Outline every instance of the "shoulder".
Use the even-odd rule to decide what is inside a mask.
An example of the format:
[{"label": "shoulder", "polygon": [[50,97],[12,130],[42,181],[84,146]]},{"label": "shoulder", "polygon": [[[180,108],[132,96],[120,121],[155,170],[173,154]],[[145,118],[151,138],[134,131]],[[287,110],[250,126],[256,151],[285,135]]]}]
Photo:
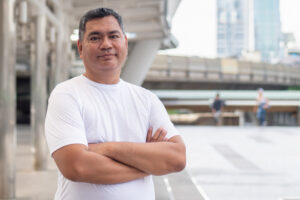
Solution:
[{"label": "shoulder", "polygon": [[152,95],[154,95],[151,91],[147,89],[140,86],[136,85],[133,84],[122,80],[123,84],[123,86],[127,88],[127,89],[140,95],[142,95],[146,97],[148,97]]},{"label": "shoulder", "polygon": [[79,76],[77,77],[75,77],[71,79],[69,79],[58,84],[56,86],[52,92],[53,93],[61,93],[72,92],[76,87],[80,85],[81,77]]},{"label": "shoulder", "polygon": [[57,100],[58,99],[70,98],[76,101],[79,99],[78,94],[79,93],[78,91],[80,87],[80,85],[82,85],[80,76],[67,80],[62,82],[56,85],[56,86],[51,93],[49,99],[49,103]]},{"label": "shoulder", "polygon": [[76,94],[76,91],[82,86],[83,82],[82,81],[82,77],[80,76],[78,76],[71,79],[69,79],[58,84],[56,86],[51,93],[51,96],[58,94],[68,94],[72,95]]},{"label": "shoulder", "polygon": [[126,82],[124,82],[125,87],[126,87],[129,92],[131,97],[135,99],[135,101],[136,101],[140,102],[150,110],[154,107],[158,107],[156,106],[162,104],[157,95],[148,89]]}]

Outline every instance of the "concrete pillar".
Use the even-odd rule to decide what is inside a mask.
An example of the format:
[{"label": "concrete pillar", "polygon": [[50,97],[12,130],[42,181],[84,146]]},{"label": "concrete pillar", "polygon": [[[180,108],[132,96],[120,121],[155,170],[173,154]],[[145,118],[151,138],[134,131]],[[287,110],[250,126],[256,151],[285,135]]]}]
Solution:
[{"label": "concrete pillar", "polygon": [[238,125],[242,127],[243,126],[245,125],[245,121],[244,112],[242,110],[238,110],[237,113],[239,117],[238,121]]},{"label": "concrete pillar", "polygon": [[147,73],[150,68],[155,57],[160,46],[161,41],[159,40],[146,40],[142,41],[139,41],[135,44],[128,57],[126,64],[123,69],[121,75],[122,79],[129,82],[137,85],[141,85],[146,77]]},{"label": "concrete pillar", "polygon": [[63,32],[65,27],[64,27],[62,23],[64,20],[62,11],[61,11],[58,7],[56,12],[57,14],[57,18],[59,19],[60,23],[56,28],[56,36],[54,53],[55,55],[55,59],[52,66],[51,65],[50,84],[50,91],[52,91],[57,84],[62,81],[63,77],[62,79],[63,73],[62,75],[63,62],[64,57],[67,57],[66,52],[67,47],[64,47],[63,40]]},{"label": "concrete pillar", "polygon": [[15,116],[16,108],[16,78],[15,74],[16,48],[16,25],[14,22],[14,10],[15,0],[1,0],[0,3],[0,199],[15,199],[15,161],[16,139]]},{"label": "concrete pillar", "polygon": [[280,126],[282,126],[284,123],[284,113],[283,112],[279,112],[278,121]]},{"label": "concrete pillar", "polygon": [[[73,54],[72,56],[71,46],[71,42],[69,38],[70,36],[70,30],[68,27],[64,27],[61,41],[61,49],[65,51],[60,54],[60,56],[61,66],[59,71],[60,71],[59,77],[58,79],[58,83],[67,80],[69,77],[72,60],[76,57]],[[66,21],[65,24],[67,24],[70,22]]]},{"label": "concrete pillar", "polygon": [[35,32],[36,36],[35,45],[35,57],[34,63],[31,70],[31,127],[32,133],[34,137],[35,157],[35,161],[34,165],[36,170],[43,170],[47,169],[47,164],[48,152],[44,132],[44,123],[46,112],[47,93],[46,91],[47,75],[46,52],[47,48],[46,37],[46,18],[45,14],[42,8],[36,17],[36,28]]},{"label": "concrete pillar", "polygon": [[51,67],[50,82],[50,91],[52,91],[56,85],[58,83],[59,83],[61,71],[59,70],[63,67],[62,64],[62,44],[62,36],[61,29],[57,30],[55,46],[55,50],[54,55],[55,53],[55,59],[54,59]]},{"label": "concrete pillar", "polygon": [[300,126],[300,107],[298,107],[297,116],[297,125]]},{"label": "concrete pillar", "polygon": [[59,19],[60,23],[58,27],[57,28],[56,40],[55,45],[55,62],[53,66],[51,67],[50,84],[50,91],[52,91],[57,84],[69,78],[69,72],[71,65],[71,58],[72,60],[71,51],[71,43],[69,38],[70,36],[69,22],[69,18],[64,15],[62,10],[60,10],[56,11],[57,14],[57,18]]}]

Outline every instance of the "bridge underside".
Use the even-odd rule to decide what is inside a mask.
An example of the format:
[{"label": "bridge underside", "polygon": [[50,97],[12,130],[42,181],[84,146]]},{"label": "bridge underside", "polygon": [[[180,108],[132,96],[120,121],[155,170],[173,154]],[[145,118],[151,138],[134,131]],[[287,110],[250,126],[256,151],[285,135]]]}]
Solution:
[{"label": "bridge underside", "polygon": [[247,82],[248,83],[223,81],[224,82],[218,81],[182,81],[178,80],[174,81],[158,81],[148,80],[146,79],[143,84],[143,87],[150,89],[166,89],[191,90],[189,89],[196,90],[256,90],[256,89],[261,87],[267,90],[284,90],[288,89],[291,85],[281,85],[269,84],[261,82],[251,82],[253,83]]},{"label": "bridge underside", "polygon": [[290,87],[299,87],[300,83],[300,67],[278,64],[256,63],[243,61],[227,58],[217,58],[213,59],[196,57],[161,55],[157,55],[144,81],[144,87],[152,89],[179,89],[220,90],[252,90],[261,87],[268,90],[284,90]]}]

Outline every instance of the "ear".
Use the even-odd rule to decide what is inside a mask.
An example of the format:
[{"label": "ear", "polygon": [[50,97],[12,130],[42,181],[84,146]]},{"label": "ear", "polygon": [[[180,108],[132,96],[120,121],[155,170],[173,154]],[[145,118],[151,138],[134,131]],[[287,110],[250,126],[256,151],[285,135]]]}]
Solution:
[{"label": "ear", "polygon": [[81,59],[82,57],[82,43],[79,39],[77,42],[77,47],[80,57]]},{"label": "ear", "polygon": [[125,44],[128,51],[128,40],[126,34],[124,34],[125,42]]}]

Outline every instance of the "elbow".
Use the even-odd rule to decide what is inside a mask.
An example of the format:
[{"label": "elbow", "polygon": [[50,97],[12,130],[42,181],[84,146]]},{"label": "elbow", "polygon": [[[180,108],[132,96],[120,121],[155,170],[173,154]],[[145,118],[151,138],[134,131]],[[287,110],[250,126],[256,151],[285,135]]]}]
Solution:
[{"label": "elbow", "polygon": [[181,171],[185,168],[186,164],[186,149],[184,144],[182,143],[179,148],[177,155],[176,160],[173,166],[174,166],[174,171],[177,172]]},{"label": "elbow", "polygon": [[67,169],[63,170],[61,170],[62,175],[69,180],[75,182],[82,182],[86,179],[84,177],[86,176],[84,172],[86,171],[82,168],[84,167],[78,164],[74,164],[73,162],[73,165]]},{"label": "elbow", "polygon": [[170,161],[168,165],[168,169],[169,173],[172,172],[179,172],[183,170],[185,168],[186,164],[186,149],[184,144],[182,143],[178,143],[180,144],[177,144],[176,150],[175,150],[171,160]]},{"label": "elbow", "polygon": [[80,181],[78,175],[77,177],[75,173],[68,172],[66,173],[62,173],[65,178],[71,181],[75,182],[79,182]]},{"label": "elbow", "polygon": [[81,177],[82,177],[78,171],[74,166],[73,168],[68,170],[69,171],[61,171],[62,175],[67,179],[74,182],[79,182],[81,181]]},{"label": "elbow", "polygon": [[174,171],[177,172],[181,171],[185,168],[186,164],[186,160],[185,157],[180,159],[179,159],[175,165],[174,166]]}]

